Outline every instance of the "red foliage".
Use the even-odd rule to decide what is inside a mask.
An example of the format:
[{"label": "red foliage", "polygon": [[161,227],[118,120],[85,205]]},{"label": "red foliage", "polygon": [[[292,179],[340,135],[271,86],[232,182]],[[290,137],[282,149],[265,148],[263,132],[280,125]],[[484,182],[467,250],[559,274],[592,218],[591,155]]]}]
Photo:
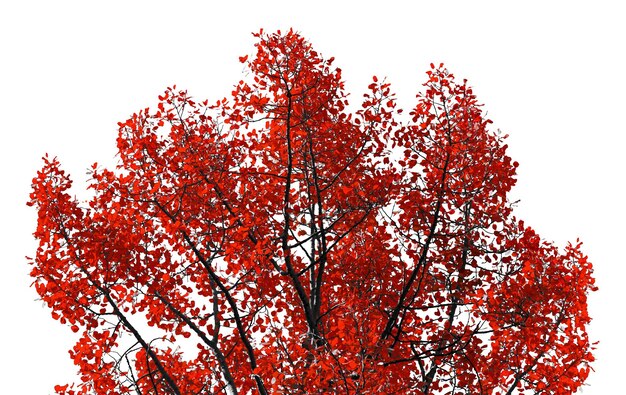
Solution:
[{"label": "red foliage", "polygon": [[94,197],[83,205],[69,195],[71,183],[56,159],[44,158],[45,164],[34,180],[30,203],[39,213],[36,237],[40,244],[32,264],[35,289],[52,310],[52,316],[83,335],[70,354],[80,370],[80,383],[54,387],[61,394],[250,394],[450,394],[573,393],[587,377],[593,357],[587,334],[587,294],[595,289],[592,268],[577,243],[560,251],[514,217],[508,194],[515,182],[515,164],[506,154],[505,137],[491,131],[471,88],[442,67],[432,66],[409,121],[402,123],[389,84],[374,78],[360,110],[350,111],[339,69],[318,54],[299,34],[257,34],[256,55],[240,57],[251,77],[237,84],[231,97],[208,106],[173,88],[161,96],[156,110],[144,109],[119,125],[119,166],[113,171],[92,167]]}]

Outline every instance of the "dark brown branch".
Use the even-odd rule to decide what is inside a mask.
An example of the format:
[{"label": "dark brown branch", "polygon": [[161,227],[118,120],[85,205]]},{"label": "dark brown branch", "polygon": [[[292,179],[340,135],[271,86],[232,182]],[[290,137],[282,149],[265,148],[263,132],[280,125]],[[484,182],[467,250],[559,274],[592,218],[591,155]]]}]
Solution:
[{"label": "dark brown branch", "polygon": [[217,342],[210,339],[205,334],[193,321],[174,306],[163,296],[158,291],[154,295],[162,302],[178,317],[198,335],[202,341],[212,349],[224,374],[224,378],[233,391],[234,395],[238,395],[238,391],[224,355],[219,348]]}]

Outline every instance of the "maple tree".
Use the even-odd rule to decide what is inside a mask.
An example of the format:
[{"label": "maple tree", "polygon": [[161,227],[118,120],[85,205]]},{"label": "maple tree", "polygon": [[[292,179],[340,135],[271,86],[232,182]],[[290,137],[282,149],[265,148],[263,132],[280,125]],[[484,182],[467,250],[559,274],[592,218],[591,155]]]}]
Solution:
[{"label": "maple tree", "polygon": [[80,383],[55,387],[59,394],[509,394],[518,393],[571,394],[584,384],[594,357],[586,331],[588,293],[595,289],[591,266],[577,242],[560,250],[513,216],[509,192],[515,183],[516,164],[506,155],[505,135],[492,131],[471,88],[443,68],[432,65],[415,107],[404,122],[389,84],[374,77],[359,109],[349,107],[339,68],[316,52],[299,33],[256,33],[256,54],[240,58],[250,73],[235,86],[231,99],[200,103],[174,87],[162,94],[156,109],[144,109],[119,125],[119,165],[112,171],[92,165],[92,198],[82,203],[70,195],[71,180],[55,159],[47,157],[34,180],[29,204],[38,208],[37,253],[31,260],[35,289],[52,310],[52,316],[81,335],[70,354],[79,369]]}]

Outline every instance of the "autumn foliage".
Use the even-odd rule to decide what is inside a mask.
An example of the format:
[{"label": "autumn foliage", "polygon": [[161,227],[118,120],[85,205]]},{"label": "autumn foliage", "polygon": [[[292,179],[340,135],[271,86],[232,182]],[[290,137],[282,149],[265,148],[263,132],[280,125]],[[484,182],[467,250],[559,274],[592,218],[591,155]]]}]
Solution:
[{"label": "autumn foliage", "polygon": [[70,354],[79,370],[79,383],[55,387],[59,394],[571,394],[585,382],[593,358],[587,334],[587,294],[595,289],[591,266],[577,242],[559,249],[514,217],[508,194],[515,183],[516,165],[506,154],[505,136],[491,129],[471,88],[442,67],[431,66],[414,108],[403,118],[388,83],[374,77],[360,106],[349,106],[340,69],[316,52],[304,38],[293,32],[256,35],[256,53],[240,58],[248,71],[228,99],[201,103],[176,88],[166,90],[155,109],[144,109],[118,125],[119,164],[113,171],[94,165],[91,172],[92,199],[82,202],[70,195],[71,181],[56,159],[44,157],[44,166],[34,179],[30,204],[38,210],[37,251],[31,262],[35,289],[52,311],[52,316],[81,335]]}]

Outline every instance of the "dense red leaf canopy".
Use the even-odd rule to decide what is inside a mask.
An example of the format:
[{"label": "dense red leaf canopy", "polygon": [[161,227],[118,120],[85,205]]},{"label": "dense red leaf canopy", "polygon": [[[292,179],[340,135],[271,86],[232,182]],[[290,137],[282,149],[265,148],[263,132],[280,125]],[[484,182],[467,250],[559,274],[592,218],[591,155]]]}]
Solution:
[{"label": "dense red leaf canopy", "polygon": [[257,35],[256,53],[239,58],[248,70],[227,100],[199,103],[182,90],[167,89],[154,109],[146,108],[119,124],[119,164],[113,171],[92,166],[92,199],[83,203],[70,196],[71,181],[56,159],[44,158],[44,166],[35,178],[29,204],[38,209],[37,252],[31,263],[34,286],[57,319],[82,335],[70,353],[80,373],[80,383],[55,386],[61,394],[505,394],[522,393],[571,394],[585,381],[593,358],[587,334],[587,294],[595,289],[592,268],[577,242],[559,250],[513,216],[508,194],[515,183],[516,165],[506,154],[505,136],[491,129],[471,88],[442,67],[432,65],[415,106],[404,119],[388,83],[374,78],[359,108],[349,107],[340,69],[316,52],[302,36],[293,32]]}]

